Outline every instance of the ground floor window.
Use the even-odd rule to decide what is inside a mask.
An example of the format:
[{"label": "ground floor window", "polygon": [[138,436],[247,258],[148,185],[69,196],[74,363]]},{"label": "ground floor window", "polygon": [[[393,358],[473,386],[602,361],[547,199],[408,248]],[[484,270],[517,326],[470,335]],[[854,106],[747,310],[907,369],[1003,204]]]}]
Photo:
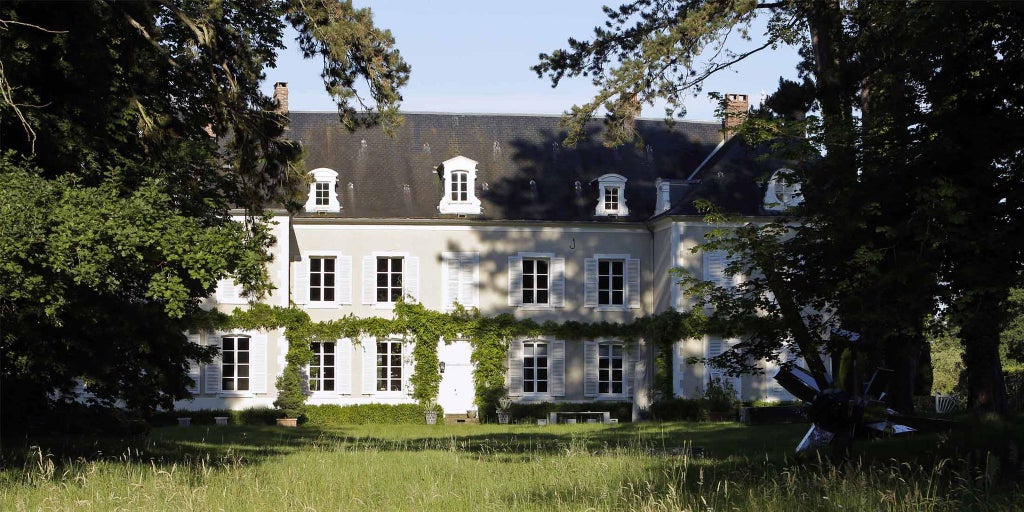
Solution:
[{"label": "ground floor window", "polygon": [[527,393],[548,393],[548,344],[543,342],[524,342],[523,347],[523,391]]},{"label": "ground floor window", "polygon": [[336,344],[332,342],[328,343],[311,343],[310,347],[314,356],[309,368],[309,385],[310,391],[335,391],[335,356]]},{"label": "ground floor window", "polygon": [[221,390],[226,391],[248,391],[250,387],[250,339],[246,336],[223,336],[221,350],[222,362],[222,383]]},{"label": "ground floor window", "polygon": [[402,391],[402,343],[399,341],[377,342],[377,391]]},{"label": "ground floor window", "polygon": [[624,350],[622,344],[610,343],[599,344],[598,361],[598,392],[601,394],[623,394],[624,384]]}]

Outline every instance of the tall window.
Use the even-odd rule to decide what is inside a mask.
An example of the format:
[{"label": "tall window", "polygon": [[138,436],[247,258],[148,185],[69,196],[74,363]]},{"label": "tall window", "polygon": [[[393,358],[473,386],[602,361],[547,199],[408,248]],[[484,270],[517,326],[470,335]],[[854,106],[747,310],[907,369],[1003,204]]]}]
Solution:
[{"label": "tall window", "polygon": [[463,171],[452,172],[451,177],[451,201],[464,202],[468,200],[468,173]]},{"label": "tall window", "polygon": [[548,344],[541,342],[524,342],[523,347],[523,391],[527,393],[544,393],[548,392]]},{"label": "tall window", "polygon": [[604,189],[604,208],[607,212],[612,213],[619,211],[619,195],[620,189],[617,187],[608,187]]},{"label": "tall window", "polygon": [[532,259],[524,258],[522,261],[523,270],[522,281],[522,304],[549,304],[549,260],[545,259]]},{"label": "tall window", "polygon": [[624,373],[623,375],[624,355],[623,346],[619,344],[604,343],[599,345],[598,364],[598,392],[601,394],[619,394],[623,393]]},{"label": "tall window", "polygon": [[222,341],[221,353],[222,359],[222,383],[221,390],[226,391],[248,391],[250,387],[250,338],[245,336],[223,336]]},{"label": "tall window", "polygon": [[625,295],[624,260],[598,260],[598,305],[623,305]]},{"label": "tall window", "polygon": [[377,257],[377,275],[376,298],[378,303],[391,303],[395,302],[402,296],[403,290],[403,259],[400,257]]},{"label": "tall window", "polygon": [[398,341],[388,341],[386,342],[378,342],[377,347],[377,391],[402,391],[402,343]]},{"label": "tall window", "polygon": [[331,183],[327,182],[318,182],[315,183],[315,206],[326,206],[330,204],[329,192]]},{"label": "tall window", "polygon": [[336,262],[335,258],[319,257],[310,257],[310,301],[321,301],[330,302],[335,300],[335,292]]},{"label": "tall window", "polygon": [[336,344],[332,342],[327,343],[311,343],[310,348],[314,356],[309,368],[309,385],[310,391],[335,391],[335,356]]}]

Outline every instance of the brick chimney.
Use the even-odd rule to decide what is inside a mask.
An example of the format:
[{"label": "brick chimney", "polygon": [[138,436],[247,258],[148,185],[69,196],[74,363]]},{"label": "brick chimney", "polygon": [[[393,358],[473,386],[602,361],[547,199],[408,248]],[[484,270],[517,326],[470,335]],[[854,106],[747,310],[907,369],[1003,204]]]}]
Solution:
[{"label": "brick chimney", "polygon": [[725,95],[725,105],[723,123],[722,129],[724,138],[727,139],[734,135],[736,128],[746,120],[749,107],[749,97],[745,94],[740,94],[730,93]]},{"label": "brick chimney", "polygon": [[273,99],[278,103],[277,112],[284,115],[287,115],[289,111],[288,98],[288,84],[285,82],[278,82],[274,84]]}]

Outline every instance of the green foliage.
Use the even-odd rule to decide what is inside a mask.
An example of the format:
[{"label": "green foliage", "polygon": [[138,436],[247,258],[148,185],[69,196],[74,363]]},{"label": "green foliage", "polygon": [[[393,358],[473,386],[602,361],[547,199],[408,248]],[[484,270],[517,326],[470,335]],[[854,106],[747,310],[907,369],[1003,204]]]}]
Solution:
[{"label": "green foliage", "polygon": [[274,406],[280,410],[283,418],[298,418],[303,413],[306,397],[309,393],[306,387],[306,382],[302,375],[300,367],[293,364],[287,364],[283,371],[281,376],[277,378],[276,385],[278,392],[278,396],[274,402]]},{"label": "green foliage", "polygon": [[660,400],[652,404],[650,411],[652,420],[659,421],[706,421],[710,418],[709,414],[710,410],[706,400],[700,399],[669,398]]},{"label": "green foliage", "polygon": [[[306,407],[306,425],[315,427],[328,428],[349,425],[374,424],[425,424],[425,406],[417,404],[367,404],[343,406],[331,404],[326,405],[310,405]],[[437,406],[438,415],[443,417],[443,410]]]},{"label": "green foliage", "polygon": [[964,370],[963,355],[964,351],[961,342],[954,329],[936,329],[929,339],[931,354],[933,382],[932,380],[932,389],[934,393],[950,395],[957,394],[963,394],[963,374]]},{"label": "green foliage", "polygon": [[276,425],[276,419],[280,417],[280,413],[278,409],[263,407],[256,407],[241,410],[219,409],[211,409],[164,411],[154,413],[147,419],[148,423],[154,427],[176,426],[178,417],[189,417],[193,426],[216,425],[215,417],[227,417],[229,425]]},{"label": "green foliage", "polygon": [[1019,414],[1024,413],[1024,364],[1018,364],[1004,369],[1004,377],[1006,384],[1008,399],[1008,409]]},{"label": "green foliage", "polygon": [[[368,9],[356,9],[348,2],[225,0],[211,4],[182,0],[155,2],[116,2],[96,0],[67,3],[18,1],[0,3],[0,294],[0,361],[0,386],[4,391],[3,435],[14,435],[25,424],[8,419],[69,406],[78,380],[87,383],[96,403],[149,411],[188,397],[190,363],[209,363],[213,350],[189,343],[183,333],[213,320],[199,307],[221,279],[234,279],[254,301],[272,290],[266,272],[272,238],[263,208],[270,203],[297,209],[295,198],[306,186],[300,144],[282,137],[287,121],[261,89],[265,69],[274,66],[287,23],[297,29],[301,50],[324,63],[326,85],[337,100],[343,118],[353,118],[356,104],[373,112],[362,123],[396,126],[399,90],[407,81],[409,68],[396,51],[391,34],[374,26]],[[372,97],[358,97],[354,84],[363,77]],[[247,219],[233,222],[229,208],[244,207]]]},{"label": "green foliage", "polygon": [[710,411],[715,412],[735,413],[740,406],[740,402],[730,380],[714,378],[711,378],[704,390],[703,397]]}]

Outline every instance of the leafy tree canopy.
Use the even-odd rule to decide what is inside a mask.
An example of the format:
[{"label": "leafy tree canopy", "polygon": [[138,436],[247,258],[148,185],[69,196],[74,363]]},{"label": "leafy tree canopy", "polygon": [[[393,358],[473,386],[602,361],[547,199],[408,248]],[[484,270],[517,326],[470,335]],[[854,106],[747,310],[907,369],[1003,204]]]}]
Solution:
[{"label": "leafy tree canopy", "polygon": [[[210,360],[208,350],[187,343],[184,333],[201,314],[201,300],[212,292],[218,279],[234,278],[255,297],[271,291],[264,270],[272,238],[262,211],[269,203],[296,207],[295,194],[305,186],[300,146],[281,137],[287,121],[259,89],[266,67],[273,67],[287,23],[299,31],[298,45],[307,58],[322,59],[325,86],[337,101],[341,119],[348,127],[378,123],[389,129],[400,122],[397,110],[409,72],[388,31],[374,27],[369,9],[355,9],[348,0],[257,0],[124,2],[99,0],[87,2],[12,1],[0,5],[0,325],[4,419],[57,403],[81,381],[100,403],[122,402],[146,410],[187,396],[189,363]],[[247,222],[234,222],[228,213],[233,206],[248,210]]]}]

